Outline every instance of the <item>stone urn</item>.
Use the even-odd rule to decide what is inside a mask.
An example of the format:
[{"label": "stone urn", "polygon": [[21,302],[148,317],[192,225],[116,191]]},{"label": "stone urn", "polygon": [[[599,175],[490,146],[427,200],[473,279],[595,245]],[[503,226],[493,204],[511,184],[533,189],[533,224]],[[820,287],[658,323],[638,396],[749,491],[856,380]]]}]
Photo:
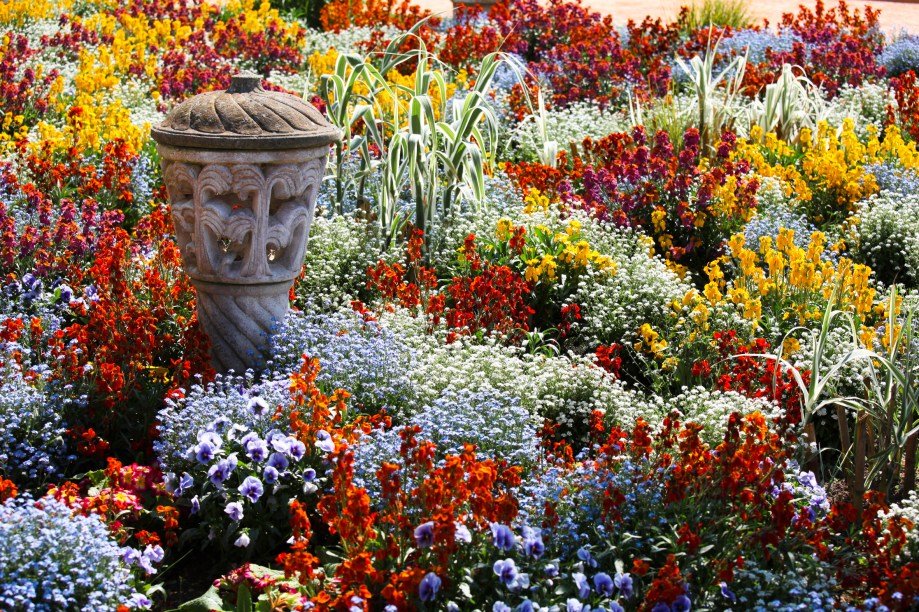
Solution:
[{"label": "stone urn", "polygon": [[320,183],[325,172],[330,143],[340,140],[340,132],[315,108],[297,96],[263,90],[259,75],[241,74],[234,77],[230,89],[200,94],[176,106],[152,132],[160,156],[178,244],[185,269],[197,291],[198,317],[212,343],[211,360],[217,372],[242,371],[263,366],[269,330],[288,313],[290,288],[301,271]]}]

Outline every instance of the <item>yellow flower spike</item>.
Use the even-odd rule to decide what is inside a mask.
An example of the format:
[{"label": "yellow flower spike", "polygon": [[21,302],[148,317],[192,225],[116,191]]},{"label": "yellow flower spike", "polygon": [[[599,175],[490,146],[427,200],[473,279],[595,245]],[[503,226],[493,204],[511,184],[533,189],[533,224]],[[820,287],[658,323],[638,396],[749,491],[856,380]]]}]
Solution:
[{"label": "yellow flower spike", "polygon": [[876,329],[862,325],[860,329],[859,335],[859,339],[864,347],[868,349],[872,349],[874,345],[874,339],[876,335]]},{"label": "yellow flower spike", "polygon": [[757,299],[746,302],[744,312],[744,318],[756,322],[761,318],[762,312],[761,301]]},{"label": "yellow flower spike", "polygon": [[651,218],[654,228],[657,233],[664,233],[666,230],[666,225],[665,220],[667,215],[666,210],[661,207],[657,207],[651,214]]},{"label": "yellow flower spike", "polygon": [[573,237],[581,233],[582,225],[580,221],[576,219],[571,219],[568,223],[566,228],[566,232],[569,236]]},{"label": "yellow flower spike", "polygon": [[597,257],[594,263],[595,263],[600,270],[607,272],[612,275],[616,275],[616,265],[614,260],[608,256],[602,255]]},{"label": "yellow flower spike", "polygon": [[790,250],[794,248],[794,230],[784,228],[780,228],[776,241],[776,248],[780,251],[788,254]]},{"label": "yellow flower spike", "polygon": [[750,298],[748,291],[742,287],[733,287],[729,290],[728,295],[732,302],[736,305],[740,305],[745,304]]},{"label": "yellow flower spike", "polygon": [[589,259],[590,253],[589,245],[586,241],[582,240],[575,245],[576,250],[575,259],[575,264],[580,267],[586,267]]},{"label": "yellow flower spike", "polygon": [[680,280],[684,280],[689,271],[688,267],[671,260],[667,259],[665,262],[666,266],[679,277]]},{"label": "yellow flower spike", "polygon": [[663,234],[658,237],[658,243],[665,252],[669,251],[669,250],[673,245],[673,239],[672,235],[668,234]]},{"label": "yellow flower spike", "polygon": [[798,142],[802,147],[806,149],[810,147],[812,140],[812,132],[810,128],[804,126],[799,133]]},{"label": "yellow flower spike", "polygon": [[707,263],[704,270],[711,282],[714,282],[716,287],[720,287],[723,286],[724,278],[724,274],[719,265],[717,260]]},{"label": "yellow flower spike", "polygon": [[714,305],[720,302],[723,297],[719,289],[717,282],[708,282],[704,288],[703,294],[710,303]]},{"label": "yellow flower spike", "polygon": [[542,257],[540,264],[540,267],[545,274],[548,280],[555,280],[557,266],[555,259],[552,255],[547,254]]},{"label": "yellow flower spike", "polygon": [[655,252],[654,244],[655,245],[654,239],[646,235],[647,234],[640,233],[637,237],[640,243],[644,244],[648,249],[649,257],[654,257]]},{"label": "yellow flower spike", "polygon": [[728,241],[728,246],[734,256],[738,256],[740,252],[743,248],[745,243],[745,237],[743,233],[739,233],[732,236]]},{"label": "yellow flower spike", "polygon": [[741,249],[737,256],[740,263],[740,268],[743,275],[748,277],[753,276],[758,260],[757,254],[753,251],[746,249]]},{"label": "yellow flower spike", "polygon": [[538,211],[548,211],[550,202],[548,198],[535,188],[531,188],[524,199],[524,212],[527,214],[531,214]]},{"label": "yellow flower spike", "polygon": [[646,342],[651,342],[656,339],[658,335],[648,323],[643,323],[639,329],[639,333]]},{"label": "yellow flower spike", "polygon": [[691,319],[698,325],[704,324],[707,320],[709,315],[709,310],[702,302],[695,306],[695,307],[690,314]]},{"label": "yellow flower spike", "polygon": [[513,223],[508,218],[503,218],[498,221],[495,235],[498,240],[503,241],[507,241],[513,233],[514,229]]},{"label": "yellow flower spike", "polygon": [[789,359],[795,352],[799,351],[801,347],[799,341],[793,337],[787,337],[783,342],[782,348],[784,349],[782,354],[784,359]]},{"label": "yellow flower spike", "polygon": [[769,249],[764,256],[764,261],[769,268],[770,277],[774,279],[779,278],[784,270],[786,261],[780,252],[775,250]]},{"label": "yellow flower spike", "polygon": [[525,279],[527,282],[531,282],[535,283],[539,281],[539,277],[541,276],[542,272],[541,268],[537,266],[538,260],[535,259],[527,261],[528,266],[525,272]]}]

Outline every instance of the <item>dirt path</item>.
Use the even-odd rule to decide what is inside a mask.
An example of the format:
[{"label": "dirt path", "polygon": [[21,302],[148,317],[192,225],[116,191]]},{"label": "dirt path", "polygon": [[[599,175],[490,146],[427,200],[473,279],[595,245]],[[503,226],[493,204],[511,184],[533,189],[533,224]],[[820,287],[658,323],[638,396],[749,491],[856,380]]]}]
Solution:
[{"label": "dirt path", "polygon": [[[658,17],[671,18],[677,14],[679,6],[688,2],[677,0],[584,0],[585,4],[604,15],[608,14],[613,16],[615,22],[624,24],[629,18],[639,21],[649,14]],[[850,8],[861,8],[867,4],[881,11],[880,21],[884,30],[893,34],[903,29],[919,35],[919,3],[861,0],[850,0],[849,4]],[[750,3],[751,13],[758,19],[767,19],[773,25],[779,22],[783,13],[796,12],[800,3],[813,9],[815,0],[758,0]],[[413,0],[418,4],[437,13],[452,14],[452,5],[450,0]],[[828,6],[835,6],[835,0],[828,0],[824,3]]]}]

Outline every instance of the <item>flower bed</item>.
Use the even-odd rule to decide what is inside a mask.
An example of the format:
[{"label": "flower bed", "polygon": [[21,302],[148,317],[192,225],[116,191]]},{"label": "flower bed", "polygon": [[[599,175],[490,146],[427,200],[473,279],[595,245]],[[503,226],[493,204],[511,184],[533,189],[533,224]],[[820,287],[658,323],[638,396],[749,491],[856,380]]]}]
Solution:
[{"label": "flower bed", "polygon": [[[321,32],[265,3],[130,2],[13,1],[0,8],[0,608],[14,610],[645,610],[910,610],[919,605],[919,499],[916,492],[919,394],[915,310],[919,302],[919,104],[915,38],[885,39],[873,11],[840,6],[786,16],[776,30],[749,23],[692,28],[688,10],[672,23],[649,19],[620,28],[578,3],[516,1],[439,20],[410,5],[330,1],[318,16]],[[196,293],[183,268],[151,127],[180,101],[227,85],[240,69],[259,73],[266,88],[304,96],[347,135],[331,152],[301,275],[291,291],[292,312],[262,338],[267,361],[259,371],[216,374],[196,312]]]}]

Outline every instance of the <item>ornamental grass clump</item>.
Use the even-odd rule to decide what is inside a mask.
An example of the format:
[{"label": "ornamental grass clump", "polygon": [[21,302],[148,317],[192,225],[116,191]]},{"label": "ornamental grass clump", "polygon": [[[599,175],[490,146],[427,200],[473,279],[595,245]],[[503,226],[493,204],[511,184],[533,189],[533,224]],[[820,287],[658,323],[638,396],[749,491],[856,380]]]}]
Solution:
[{"label": "ornamental grass clump", "polygon": [[543,146],[546,141],[554,141],[562,151],[572,147],[579,147],[585,138],[599,140],[610,134],[624,131],[627,127],[627,117],[610,109],[603,109],[594,102],[588,100],[575,102],[565,108],[546,110],[544,118],[544,129],[535,115],[528,115],[516,127],[512,133],[517,146],[509,151],[513,159],[528,161],[542,161],[550,166],[556,160],[544,161]]},{"label": "ornamental grass clump", "polygon": [[10,610],[46,611],[59,610],[77,610],[85,612],[115,612],[122,604],[134,608],[149,608],[149,600],[134,591],[132,571],[125,559],[125,551],[114,541],[106,524],[96,515],[85,516],[74,513],[70,507],[52,498],[35,499],[24,496],[10,499],[0,506],[0,607]]},{"label": "ornamental grass clump", "polygon": [[703,0],[692,2],[687,13],[682,22],[686,34],[690,34],[704,28],[712,26],[727,27],[738,30],[751,25],[752,17],[748,0]]}]

